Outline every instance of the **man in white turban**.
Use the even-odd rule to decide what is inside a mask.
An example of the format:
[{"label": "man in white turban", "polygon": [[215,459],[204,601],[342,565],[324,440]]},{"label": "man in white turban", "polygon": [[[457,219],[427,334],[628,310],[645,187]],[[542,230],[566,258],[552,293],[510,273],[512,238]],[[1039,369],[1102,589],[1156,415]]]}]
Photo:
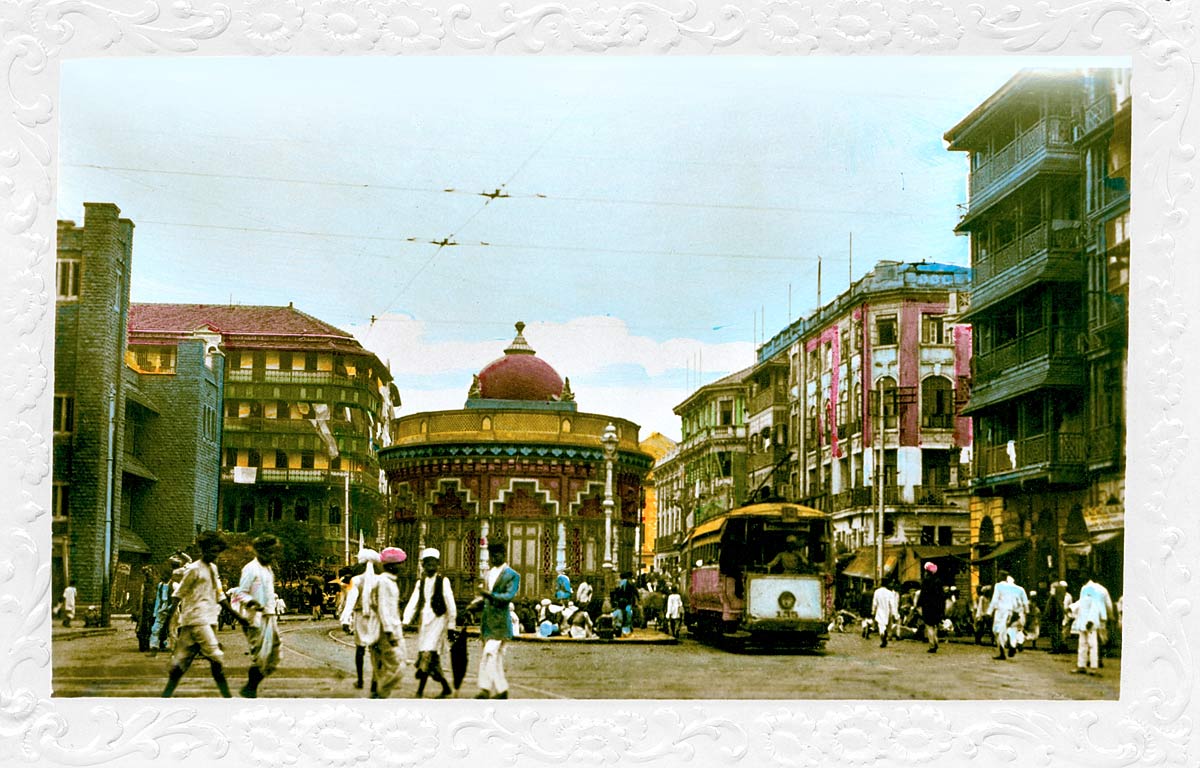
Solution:
[{"label": "man in white turban", "polygon": [[418,650],[416,669],[419,684],[416,694],[418,698],[422,697],[427,680],[431,678],[443,686],[438,698],[445,698],[453,692],[441,668],[441,660],[448,657],[448,631],[456,629],[457,610],[450,582],[438,572],[440,564],[440,551],[434,548],[425,548],[419,553],[423,574],[417,581],[403,614],[403,625],[419,624],[417,640]]},{"label": "man in white turban", "polygon": [[[379,617],[373,606],[373,592],[377,575],[374,567],[380,563],[380,554],[374,550],[363,548],[358,553],[358,573],[352,577],[340,619],[344,631],[355,636],[355,659],[356,679],[355,688],[360,689],[364,687],[364,664],[367,648],[378,641],[381,630]],[[377,681],[372,679],[371,693],[377,692]]]}]

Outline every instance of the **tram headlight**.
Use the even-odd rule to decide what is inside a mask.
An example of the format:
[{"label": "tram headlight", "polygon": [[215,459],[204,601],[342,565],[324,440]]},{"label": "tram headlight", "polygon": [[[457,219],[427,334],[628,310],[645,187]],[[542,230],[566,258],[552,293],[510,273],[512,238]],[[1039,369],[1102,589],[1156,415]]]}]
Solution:
[{"label": "tram headlight", "polygon": [[792,592],[785,590],[778,597],[778,606],[785,611],[790,611],[796,605],[796,597]]}]

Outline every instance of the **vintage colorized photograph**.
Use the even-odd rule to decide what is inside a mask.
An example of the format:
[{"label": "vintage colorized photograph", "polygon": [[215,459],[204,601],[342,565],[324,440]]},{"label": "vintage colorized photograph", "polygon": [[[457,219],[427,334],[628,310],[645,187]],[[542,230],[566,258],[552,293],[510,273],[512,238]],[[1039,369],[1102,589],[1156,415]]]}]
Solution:
[{"label": "vintage colorized photograph", "polygon": [[241,698],[1118,700],[1123,648],[1132,73],[1128,59],[1091,57],[452,57],[424,58],[102,58],[65,61],[61,69],[53,371],[52,540],[49,545],[52,696]]}]

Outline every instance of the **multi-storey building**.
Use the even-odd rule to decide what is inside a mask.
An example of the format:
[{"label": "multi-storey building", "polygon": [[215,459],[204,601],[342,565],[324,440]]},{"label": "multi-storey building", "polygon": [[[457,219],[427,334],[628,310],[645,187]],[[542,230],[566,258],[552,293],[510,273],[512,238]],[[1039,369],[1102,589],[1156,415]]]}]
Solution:
[{"label": "multi-storey building", "polygon": [[[971,445],[970,421],[955,414],[955,398],[967,379],[970,351],[969,328],[947,321],[959,301],[967,297],[969,270],[945,264],[883,262],[825,307],[789,326],[759,349],[758,395],[751,418],[759,429],[752,437],[760,450],[773,449],[760,464],[789,495],[833,514],[835,543],[842,554],[864,549],[863,563],[874,562],[866,550],[877,542],[878,494],[874,491],[882,481],[884,512],[882,537],[888,546],[914,545],[921,559],[950,558],[968,544],[968,510],[951,497],[960,480],[961,451]],[[791,426],[779,424],[785,406]],[[779,403],[785,387],[789,394],[784,407]],[[873,577],[872,567],[855,576]]]},{"label": "multi-storey building", "polygon": [[785,353],[764,359],[753,367],[746,381],[747,449],[746,461],[747,483],[747,495],[748,499],[789,498],[792,490],[789,468],[793,458],[789,436],[789,404],[788,365]]},{"label": "multi-storey building", "polygon": [[[523,335],[524,323],[517,323],[517,335],[502,356],[478,372],[461,410],[414,413],[395,420],[395,445],[380,451],[380,461],[387,475],[393,517],[389,541],[412,553],[430,545],[441,550],[443,573],[452,580],[454,592],[468,600],[487,565],[487,540],[507,538],[509,564],[521,574],[521,600],[550,598],[557,569],[564,568],[576,584],[581,577],[597,587],[597,597],[613,584],[617,572],[637,570],[644,481],[653,459],[639,448],[638,425],[622,418],[580,412],[568,382],[534,352]],[[419,564],[411,557],[400,578],[411,581]],[[611,472],[611,498],[605,495]]]},{"label": "multi-storey building", "polygon": [[682,481],[675,504],[684,510],[679,529],[684,532],[708,518],[734,508],[746,502],[748,494],[746,468],[747,437],[746,420],[746,381],[753,369],[747,368],[700,387],[689,397],[672,410],[681,418],[681,442],[673,461],[678,463],[679,478],[668,478]]},{"label": "multi-storey building", "polygon": [[[84,226],[59,221],[55,365],[53,489],[53,583],[55,596],[68,579],[75,579],[82,603],[102,604],[104,612],[137,603],[143,578],[138,565],[164,559],[168,554],[191,543],[199,530],[216,527],[220,437],[218,419],[222,405],[224,357],[214,336],[191,329],[143,354],[128,349],[125,330],[128,315],[133,226],[112,204],[85,204]],[[111,599],[102,603],[106,589]]]},{"label": "multi-storey building", "polygon": [[684,523],[687,513],[685,509],[690,510],[691,493],[685,494],[685,477],[684,466],[680,460],[680,449],[677,445],[656,461],[653,468],[653,479],[657,508],[654,541],[654,567],[659,572],[673,573],[681,567],[680,549],[686,529]]},{"label": "multi-storey building", "polygon": [[945,135],[950,150],[969,153],[968,202],[956,231],[969,235],[973,274],[968,318],[974,330],[974,354],[970,399],[963,412],[974,417],[976,440],[973,474],[972,531],[983,581],[993,577],[995,566],[1003,566],[1031,585],[1072,576],[1084,557],[1109,569],[1103,577],[1118,583],[1123,509],[1122,401],[1126,336],[1124,296],[1127,289],[1129,114],[1128,71],[1025,71],[1019,73]]},{"label": "multi-storey building", "polygon": [[228,531],[247,532],[287,521],[308,525],[327,565],[344,561],[350,540],[356,552],[360,532],[370,544],[380,544],[383,530],[376,525],[385,508],[376,451],[389,443],[392,409],[400,400],[387,367],[352,336],[292,307],[158,304],[134,304],[129,315],[129,352],[131,360],[154,365],[183,337],[199,334],[225,350],[224,410],[221,428],[220,516],[213,522]]},{"label": "multi-storey building", "polygon": [[[657,468],[653,467],[644,480],[642,522],[637,548],[639,565],[642,571],[657,566],[655,554],[658,535],[658,524],[659,511],[655,474]],[[641,441],[639,448],[656,462],[675,450],[676,442],[656,431]]]}]

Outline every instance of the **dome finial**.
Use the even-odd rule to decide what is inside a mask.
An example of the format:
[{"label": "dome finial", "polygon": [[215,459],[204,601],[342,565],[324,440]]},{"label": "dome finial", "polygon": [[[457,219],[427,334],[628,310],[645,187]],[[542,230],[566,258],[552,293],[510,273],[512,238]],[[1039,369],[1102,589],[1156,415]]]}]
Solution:
[{"label": "dome finial", "polygon": [[535,354],[535,352],[523,336],[523,331],[526,326],[524,322],[519,321],[515,323],[517,333],[509,347],[505,349],[505,354]]}]

